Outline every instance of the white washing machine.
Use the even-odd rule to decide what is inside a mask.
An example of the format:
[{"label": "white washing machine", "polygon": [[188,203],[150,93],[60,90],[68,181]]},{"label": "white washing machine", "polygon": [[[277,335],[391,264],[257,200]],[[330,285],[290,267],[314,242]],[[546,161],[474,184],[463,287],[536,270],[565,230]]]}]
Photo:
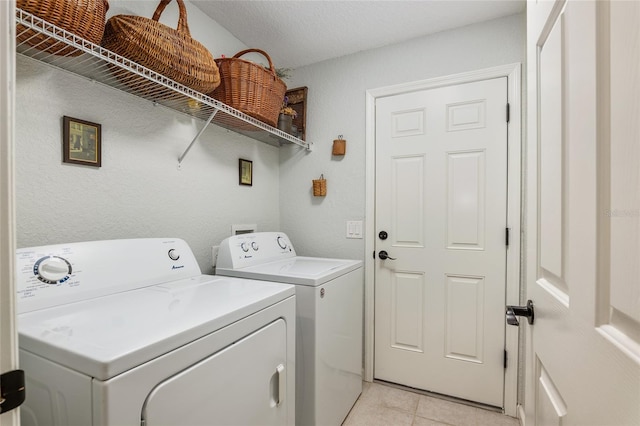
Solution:
[{"label": "white washing machine", "polygon": [[363,270],[361,261],[297,256],[294,248],[286,234],[278,232],[262,232],[232,236],[221,243],[216,261],[216,274],[292,284],[296,285],[297,350],[296,355],[296,411],[297,425],[340,426],[362,391],[363,333]]},{"label": "white washing machine", "polygon": [[17,254],[17,297],[20,363],[26,374],[26,402],[21,407],[22,425],[286,425],[295,425],[295,287],[276,283],[269,286],[253,280],[203,275],[189,246],[181,239],[130,239],[67,244],[18,249]]}]

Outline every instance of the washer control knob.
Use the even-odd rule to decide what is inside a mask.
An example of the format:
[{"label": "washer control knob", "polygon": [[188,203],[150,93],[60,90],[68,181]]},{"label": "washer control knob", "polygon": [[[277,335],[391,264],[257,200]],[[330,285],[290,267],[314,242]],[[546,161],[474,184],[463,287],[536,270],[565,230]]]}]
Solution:
[{"label": "washer control knob", "polygon": [[260,248],[259,247],[258,243],[254,241],[254,242],[251,243],[251,246],[254,251],[256,251]]},{"label": "washer control knob", "polygon": [[249,251],[249,247],[248,243],[244,242],[240,244],[240,246],[243,252],[247,252]]},{"label": "washer control knob", "polygon": [[287,244],[285,239],[281,236],[278,236],[277,239],[277,244],[278,244],[280,248],[285,249],[287,248]]},{"label": "washer control knob", "polygon": [[171,260],[176,261],[180,258],[180,256],[179,252],[175,249],[171,249],[168,251],[168,255]]},{"label": "washer control knob", "polygon": [[40,281],[49,284],[57,284],[68,280],[72,271],[71,264],[64,258],[57,256],[50,256],[48,257],[44,257],[38,260],[34,265],[34,273]]}]

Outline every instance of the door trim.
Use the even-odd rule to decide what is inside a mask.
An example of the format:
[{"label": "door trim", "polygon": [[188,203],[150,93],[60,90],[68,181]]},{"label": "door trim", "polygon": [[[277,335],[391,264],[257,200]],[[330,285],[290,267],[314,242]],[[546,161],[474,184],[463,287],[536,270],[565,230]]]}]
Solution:
[{"label": "door trim", "polygon": [[[425,80],[367,90],[366,95],[366,207],[365,243],[364,360],[364,380],[373,381],[374,365],[374,281],[375,259],[370,255],[375,249],[375,103],[377,98],[396,95],[410,92],[503,77],[507,77],[508,85],[507,94],[510,107],[510,120],[508,128],[508,181],[507,222],[510,229],[510,243],[507,251],[506,292],[506,304],[518,305],[520,301],[521,206],[521,147],[522,143],[521,112],[521,63],[516,63]],[[509,355],[505,375],[504,409],[506,414],[515,417],[517,413],[519,342],[518,333],[520,328],[506,327],[505,346]]]},{"label": "door trim", "polygon": [[[18,368],[18,338],[15,312],[14,261],[16,248],[15,233],[14,127],[15,107],[15,2],[0,1],[0,26],[4,34],[0,42],[0,57],[4,58],[0,70],[0,206],[0,342],[0,373]],[[4,425],[20,425],[19,409],[15,409],[0,415],[0,423]]]}]

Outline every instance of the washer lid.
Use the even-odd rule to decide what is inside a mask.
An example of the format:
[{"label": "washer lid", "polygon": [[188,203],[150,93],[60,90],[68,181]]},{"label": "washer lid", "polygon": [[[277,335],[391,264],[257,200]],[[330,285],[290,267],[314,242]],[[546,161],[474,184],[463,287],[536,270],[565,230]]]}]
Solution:
[{"label": "washer lid", "polygon": [[311,286],[317,286],[356,269],[362,266],[362,261],[358,260],[323,258],[297,256],[292,258],[236,269],[216,268],[216,274],[255,279],[268,281],[272,281]]},{"label": "washer lid", "polygon": [[18,316],[18,324],[21,348],[98,379],[105,380],[226,326],[289,297],[296,293],[293,286],[283,284],[258,282],[250,280],[202,275],[194,278],[172,282],[22,314]]}]

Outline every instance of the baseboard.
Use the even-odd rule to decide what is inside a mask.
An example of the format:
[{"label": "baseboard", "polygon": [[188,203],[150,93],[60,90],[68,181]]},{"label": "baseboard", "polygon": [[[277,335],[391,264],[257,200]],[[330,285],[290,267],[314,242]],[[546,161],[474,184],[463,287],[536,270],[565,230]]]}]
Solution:
[{"label": "baseboard", "polygon": [[521,426],[525,426],[526,415],[525,414],[524,406],[520,404],[518,404],[517,409],[517,417]]}]

